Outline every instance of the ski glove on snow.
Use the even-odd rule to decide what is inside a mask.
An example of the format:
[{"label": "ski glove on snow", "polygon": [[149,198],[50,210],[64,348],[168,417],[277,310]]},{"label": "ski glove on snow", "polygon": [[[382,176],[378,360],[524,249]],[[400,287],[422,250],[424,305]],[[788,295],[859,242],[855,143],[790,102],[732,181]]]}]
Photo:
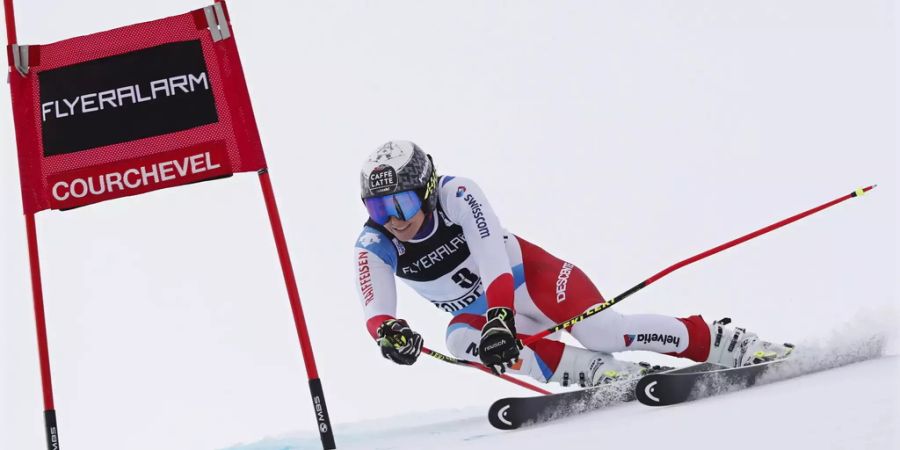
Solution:
[{"label": "ski glove on snow", "polygon": [[482,330],[479,351],[479,356],[484,365],[491,369],[496,374],[502,374],[518,360],[519,350],[523,348],[521,342],[517,338],[514,319],[514,312],[508,308],[499,307],[489,309],[486,314],[487,321]]},{"label": "ski glove on snow", "polygon": [[378,327],[377,332],[378,338],[377,342],[381,349],[382,355],[386,358],[398,364],[405,365],[412,365],[417,359],[421,352],[423,345],[423,339],[421,335],[411,330],[405,320],[399,319],[390,319],[385,321]]}]

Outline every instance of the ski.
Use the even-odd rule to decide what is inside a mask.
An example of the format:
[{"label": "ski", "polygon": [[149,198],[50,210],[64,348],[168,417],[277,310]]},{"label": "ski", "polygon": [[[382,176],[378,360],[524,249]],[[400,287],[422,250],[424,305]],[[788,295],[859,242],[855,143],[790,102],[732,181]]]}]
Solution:
[{"label": "ski", "polygon": [[677,371],[647,375],[639,380],[635,388],[635,396],[641,404],[652,406],[663,406],[672,405],[744,389],[753,386],[763,374],[788,359],[781,359],[767,362],[735,368],[730,368],[708,363],[697,364]]},{"label": "ski", "polygon": [[549,421],[634,400],[634,387],[637,380],[626,381],[573,391],[532,397],[513,397],[500,399],[493,403],[489,410],[489,422],[496,428],[503,430],[510,430],[519,428],[525,425]]},{"label": "ski", "polygon": [[[590,411],[613,406],[635,400],[635,387],[639,379],[632,379],[574,391],[539,396],[516,398],[504,398],[497,401],[492,405],[489,411],[489,422],[498,429],[507,430],[515,429],[525,425],[550,421]],[[658,373],[674,373],[693,370],[709,370],[714,365],[697,365]]]},{"label": "ski", "polygon": [[647,375],[641,378],[568,392],[540,396],[503,398],[493,403],[489,410],[489,421],[496,429],[511,430],[527,425],[545,422],[617,405],[637,399],[644,404],[654,406],[670,405],[745,388],[753,385],[762,374],[775,364],[786,361],[783,359],[739,368],[727,368],[713,363],[702,363],[668,371]]}]

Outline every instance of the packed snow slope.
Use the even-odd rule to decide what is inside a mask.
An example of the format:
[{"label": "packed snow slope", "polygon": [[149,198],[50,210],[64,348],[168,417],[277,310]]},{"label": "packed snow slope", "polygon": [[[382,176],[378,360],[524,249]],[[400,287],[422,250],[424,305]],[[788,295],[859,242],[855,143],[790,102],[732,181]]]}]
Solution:
[{"label": "packed snow slope", "polygon": [[[882,354],[893,351],[887,337],[892,331],[876,329],[867,332],[845,328],[823,342],[807,342],[796,353],[789,369],[765,377],[754,388],[669,407],[652,408],[634,402],[513,431],[499,431],[489,425],[486,418],[487,406],[453,410],[438,410],[398,416],[394,418],[336,426],[338,448],[366,450],[409,449],[459,449],[482,450],[515,449],[678,448],[703,448],[726,442],[729,450],[768,448],[889,449],[900,448],[897,425],[900,420],[900,393],[896,387],[900,378],[900,356]],[[231,447],[225,450],[293,450],[322,448],[317,434],[304,432]]]},{"label": "packed snow slope", "polygon": [[[758,449],[763,442],[767,448],[888,449],[900,447],[897,431],[898,403],[896,391],[885,388],[896,384],[900,373],[900,358],[892,356],[721,396],[672,407],[654,408],[632,403],[555,422],[508,432],[493,429],[486,421],[486,407],[421,413],[385,420],[338,426],[337,444],[340,449],[380,450],[395,449],[469,449],[474,450],[521,449],[676,448],[726,442],[729,450]],[[235,446],[228,450],[292,450],[321,448],[316,434],[305,433],[277,438],[269,438],[253,444]]]},{"label": "packed snow slope", "polygon": [[[388,139],[411,139],[432,155],[439,173],[476,179],[507,229],[585,270],[607,298],[622,292],[670,264],[868,184],[879,183],[877,190],[680,270],[614,307],[623,314],[703,315],[708,321],[726,317],[768,339],[814,343],[867,309],[900,325],[896,310],[900,298],[897,49],[900,7],[888,0],[670,1],[368,1],[229,0],[228,7],[295,270],[317,366],[341,449],[508,448],[627,450],[646,447],[730,450],[763,440],[767,447],[868,447],[855,437],[881,439],[870,446],[890,447],[884,416],[898,422],[896,411],[876,395],[897,378],[894,362],[875,360],[682,407],[653,410],[632,405],[508,434],[488,428],[484,415],[495,398],[530,392],[472,370],[425,358],[409,368],[383,359],[366,330],[356,288],[352,248],[367,214],[359,199],[359,167],[366,155]],[[256,448],[320,448],[311,432],[316,425],[292,315],[257,175],[239,174],[226,180],[179,187],[63,212],[49,211],[36,215],[55,406],[62,450],[211,450],[287,435],[281,443]],[[9,89],[0,87],[0,450],[46,450],[40,368]],[[199,9],[213,0],[15,0],[19,43],[41,44]],[[399,312],[434,350],[445,351],[444,332],[450,318],[401,283]],[[629,354],[622,357],[673,364],[668,358]]]}]

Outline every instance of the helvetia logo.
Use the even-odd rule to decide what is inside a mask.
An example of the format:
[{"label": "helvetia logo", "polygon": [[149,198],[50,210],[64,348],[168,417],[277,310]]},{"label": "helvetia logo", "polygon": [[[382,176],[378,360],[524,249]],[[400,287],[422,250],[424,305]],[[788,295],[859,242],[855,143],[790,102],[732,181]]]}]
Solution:
[{"label": "helvetia logo", "polygon": [[456,192],[456,197],[463,197],[464,194],[465,196],[466,190],[467,190],[465,186],[459,186]]},{"label": "helvetia logo", "polygon": [[676,348],[680,343],[680,338],[669,334],[646,333],[642,334],[624,335],[626,347],[630,346],[631,344],[635,342],[648,344],[657,342],[662,345],[673,344]]}]

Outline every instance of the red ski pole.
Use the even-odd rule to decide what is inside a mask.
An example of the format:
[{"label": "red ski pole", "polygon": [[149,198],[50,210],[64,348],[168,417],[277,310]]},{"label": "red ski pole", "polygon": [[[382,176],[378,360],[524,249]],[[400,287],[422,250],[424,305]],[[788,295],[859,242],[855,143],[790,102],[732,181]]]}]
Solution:
[{"label": "red ski pole", "polygon": [[[466,366],[481,370],[489,374],[494,375],[492,371],[483,365],[473,362],[462,360],[436,352],[427,348],[423,348],[422,352],[442,361],[457,365]],[[552,394],[548,391],[505,374],[500,374],[496,376],[509,382],[542,394]]]},{"label": "red ski pole", "polygon": [[703,252],[672,265],[638,284],[612,299],[597,305],[570,319],[529,337],[522,341],[524,345],[533,343],[544,337],[572,326],[583,320],[599,313],[618,303],[647,286],[681,268],[737,245],[762,235],[811,215],[854,197],[858,197],[878,186],[873,185],[858,189],[846,195],[811,209],[795,215]]}]

